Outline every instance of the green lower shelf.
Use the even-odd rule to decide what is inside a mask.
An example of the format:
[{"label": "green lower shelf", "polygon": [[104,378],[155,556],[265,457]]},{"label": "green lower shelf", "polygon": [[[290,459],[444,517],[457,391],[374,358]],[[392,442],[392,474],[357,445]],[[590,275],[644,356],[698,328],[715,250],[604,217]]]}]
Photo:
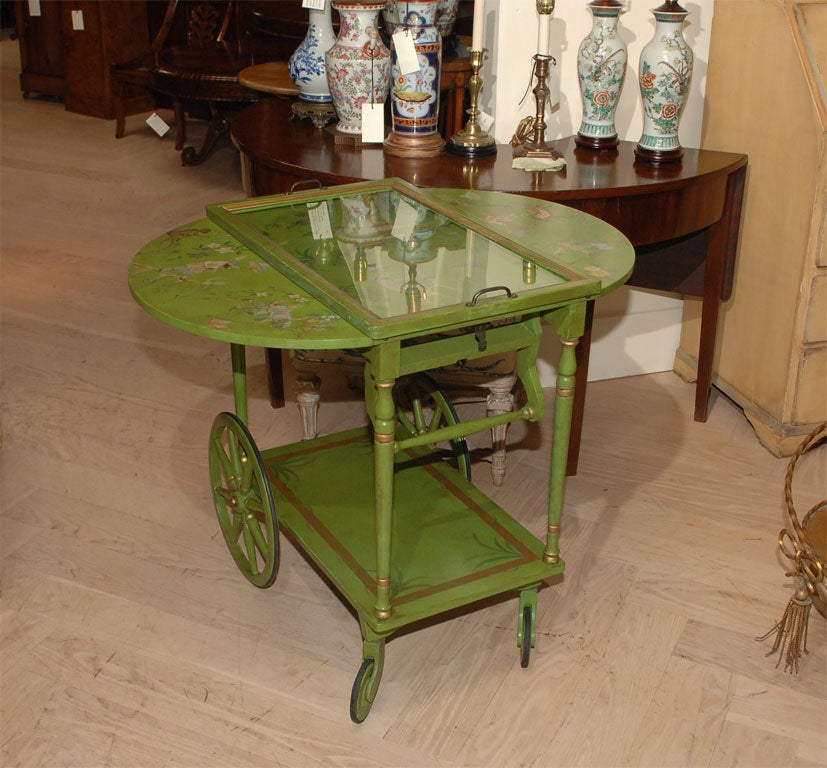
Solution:
[{"label": "green lower shelf", "polygon": [[496,595],[531,587],[564,570],[564,563],[548,564],[541,559],[545,545],[448,465],[427,452],[407,451],[397,456],[394,477],[394,508],[391,582],[393,611],[390,618],[379,620],[373,614],[375,594],[375,545],[373,441],[367,429],[358,429],[262,452],[275,499],[279,525],[332,581],[368,625],[379,634],[388,633],[413,622]]}]

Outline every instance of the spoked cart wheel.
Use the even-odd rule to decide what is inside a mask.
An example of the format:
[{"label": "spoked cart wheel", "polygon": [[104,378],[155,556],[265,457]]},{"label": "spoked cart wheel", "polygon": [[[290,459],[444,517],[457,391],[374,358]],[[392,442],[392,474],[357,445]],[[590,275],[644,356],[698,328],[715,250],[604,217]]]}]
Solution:
[{"label": "spoked cart wheel", "polygon": [[[398,425],[403,436],[412,436],[459,423],[457,415],[445,392],[430,378],[422,374],[417,374],[405,380],[400,385],[394,397],[396,403]],[[463,436],[431,447],[441,450],[444,459],[464,475],[466,479],[471,480],[471,464],[467,442]]]},{"label": "spoked cart wheel", "polygon": [[210,435],[209,450],[209,468],[215,506],[221,530],[232,557],[243,574],[255,587],[264,588],[271,586],[276,579],[279,562],[279,548],[277,518],[272,493],[260,453],[244,423],[232,413],[222,412],[214,420]]}]

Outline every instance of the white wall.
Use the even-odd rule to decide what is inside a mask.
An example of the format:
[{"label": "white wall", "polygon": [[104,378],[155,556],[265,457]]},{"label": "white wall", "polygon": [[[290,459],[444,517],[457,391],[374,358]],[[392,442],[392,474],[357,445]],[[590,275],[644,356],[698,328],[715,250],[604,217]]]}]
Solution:
[{"label": "white wall", "polygon": [[[679,342],[683,300],[676,296],[624,288],[597,303],[589,379],[596,380],[672,369],[674,354]],[[500,143],[509,141],[519,120],[534,113],[533,95],[529,92],[523,104],[519,104],[529,85],[533,54],[536,50],[538,18],[534,0],[476,0],[486,4],[485,46],[490,50],[483,71],[482,109],[495,118],[491,131]],[[551,53],[557,60],[560,100],[547,114],[547,138],[570,136],[578,130],[582,114],[576,59],[581,40],[590,32],[592,19],[587,0],[557,0],[551,23]],[[628,48],[629,58],[626,81],[615,118],[620,139],[638,141],[643,123],[641,98],[637,85],[639,59],[642,48],[653,37],[655,25],[651,9],[661,4],[659,0],[628,0],[625,11],[621,14],[618,28]],[[694,69],[690,92],[680,126],[680,142],[685,147],[700,147],[704,94],[714,0],[688,0],[682,4],[689,12],[683,32],[694,54]],[[542,352],[541,371],[544,385],[553,384],[553,364],[558,354],[550,333],[545,335],[550,345]]]}]

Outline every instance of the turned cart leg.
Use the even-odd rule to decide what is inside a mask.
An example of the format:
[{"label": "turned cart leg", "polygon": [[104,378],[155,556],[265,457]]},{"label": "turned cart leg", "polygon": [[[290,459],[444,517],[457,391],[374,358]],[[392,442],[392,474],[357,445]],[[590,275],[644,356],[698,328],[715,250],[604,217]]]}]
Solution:
[{"label": "turned cart leg", "polygon": [[247,381],[246,372],[246,351],[243,345],[235,344],[231,344],[231,357],[233,376],[233,384],[235,403],[235,413],[246,426],[248,419]]},{"label": "turned cart leg", "polygon": [[374,381],[375,395],[373,412],[374,438],[376,540],[377,553],[376,560],[376,599],[374,611],[377,618],[382,619],[390,618],[391,612],[391,595],[390,582],[393,497],[394,449],[396,416],[392,390],[394,385],[394,381]]},{"label": "turned cart leg", "polygon": [[553,437],[549,502],[547,543],[544,553],[544,560],[551,564],[559,562],[559,534],[565,484],[567,459],[574,401],[576,364],[575,351],[578,339],[562,339],[563,346],[559,361],[555,399]]}]

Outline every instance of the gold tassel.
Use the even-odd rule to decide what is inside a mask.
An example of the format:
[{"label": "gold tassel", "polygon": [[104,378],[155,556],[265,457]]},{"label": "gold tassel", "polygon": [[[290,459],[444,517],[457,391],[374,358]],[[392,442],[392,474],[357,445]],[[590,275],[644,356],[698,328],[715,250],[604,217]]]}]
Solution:
[{"label": "gold tassel", "polygon": [[776,668],[780,665],[781,659],[785,659],[784,671],[797,674],[799,670],[799,663],[802,653],[808,654],[807,643],[808,625],[812,602],[806,584],[799,576],[797,589],[788,604],[780,621],[767,633],[757,640],[764,640],[775,631],[776,637],[773,645],[766,657],[778,652],[779,656]]}]

